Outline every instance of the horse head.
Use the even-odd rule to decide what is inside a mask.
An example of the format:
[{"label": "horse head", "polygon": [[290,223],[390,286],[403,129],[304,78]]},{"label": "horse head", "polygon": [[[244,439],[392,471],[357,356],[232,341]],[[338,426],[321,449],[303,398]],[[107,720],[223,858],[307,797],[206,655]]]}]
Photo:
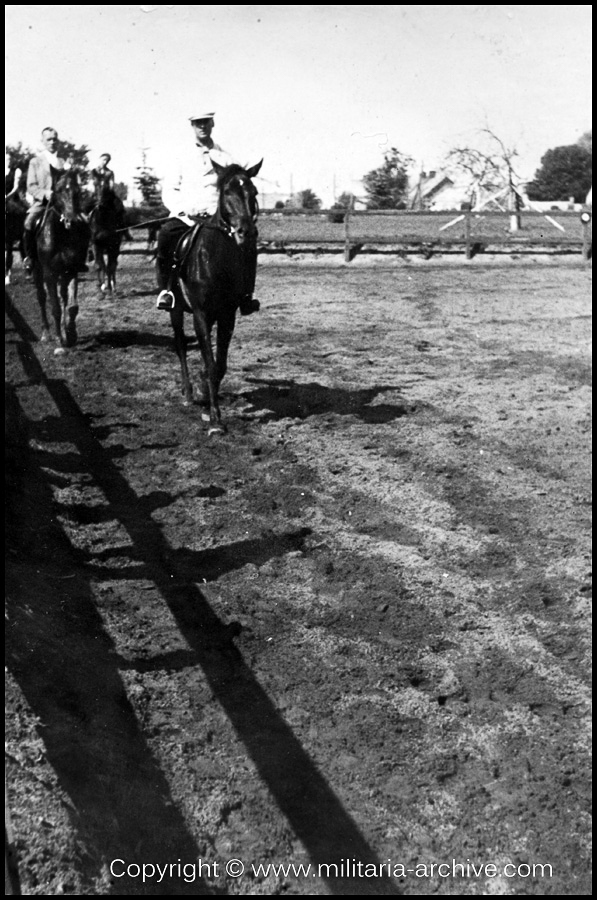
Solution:
[{"label": "horse head", "polygon": [[242,247],[248,240],[256,236],[256,224],[258,215],[257,190],[252,180],[260,170],[263,160],[251,167],[246,169],[236,163],[225,167],[212,160],[217,177],[217,185],[219,198],[218,207],[218,216],[224,223],[227,229],[234,238],[238,246]]},{"label": "horse head", "polygon": [[50,205],[60,216],[60,220],[67,229],[71,227],[72,223],[81,216],[81,193],[79,179],[76,171],[72,170],[61,171],[55,181]]}]

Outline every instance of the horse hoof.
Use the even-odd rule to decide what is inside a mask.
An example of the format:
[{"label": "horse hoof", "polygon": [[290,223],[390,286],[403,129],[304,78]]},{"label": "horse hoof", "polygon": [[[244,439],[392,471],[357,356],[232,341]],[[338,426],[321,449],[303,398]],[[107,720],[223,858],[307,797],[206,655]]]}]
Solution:
[{"label": "horse hoof", "polygon": [[204,422],[209,422],[211,421],[209,412],[201,412],[201,420]]},{"label": "horse hoof", "polygon": [[54,349],[54,355],[56,356],[65,355],[67,351],[64,347],[58,347]]},{"label": "horse hoof", "polygon": [[10,275],[6,275],[5,278],[5,286],[10,285],[11,281]]},{"label": "horse hoof", "polygon": [[226,428],[222,425],[217,426],[213,426],[208,429],[208,436],[226,434]]},{"label": "horse hoof", "polygon": [[105,284],[101,284],[100,287],[101,292],[105,293],[107,291],[107,287]]}]

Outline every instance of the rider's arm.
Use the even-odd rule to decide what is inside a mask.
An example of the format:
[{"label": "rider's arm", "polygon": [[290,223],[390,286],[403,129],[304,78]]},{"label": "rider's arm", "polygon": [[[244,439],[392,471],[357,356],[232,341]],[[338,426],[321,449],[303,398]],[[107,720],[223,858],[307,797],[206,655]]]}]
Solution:
[{"label": "rider's arm", "polygon": [[34,200],[39,202],[51,199],[51,187],[44,187],[40,177],[43,174],[38,161],[34,157],[29,164],[27,178],[27,190]]},{"label": "rider's arm", "polygon": [[12,189],[5,195],[6,197],[10,196],[15,193],[19,190],[19,183],[22,176],[22,172],[18,167],[14,171],[14,180]]}]

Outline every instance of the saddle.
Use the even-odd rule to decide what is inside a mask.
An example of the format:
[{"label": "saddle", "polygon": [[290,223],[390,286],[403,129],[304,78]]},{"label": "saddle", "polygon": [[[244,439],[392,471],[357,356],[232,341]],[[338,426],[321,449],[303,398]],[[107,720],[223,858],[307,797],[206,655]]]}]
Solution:
[{"label": "saddle", "polygon": [[180,276],[184,276],[184,267],[192,249],[194,246],[201,230],[206,224],[207,218],[201,218],[194,226],[190,227],[180,238],[175,248],[172,263],[173,275]]}]

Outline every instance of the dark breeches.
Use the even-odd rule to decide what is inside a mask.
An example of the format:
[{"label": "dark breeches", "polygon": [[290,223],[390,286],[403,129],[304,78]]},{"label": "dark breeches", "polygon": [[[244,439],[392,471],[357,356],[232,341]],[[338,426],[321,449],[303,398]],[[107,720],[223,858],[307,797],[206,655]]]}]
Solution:
[{"label": "dark breeches", "polygon": [[156,261],[158,286],[161,290],[169,288],[174,265],[174,256],[177,245],[183,235],[189,230],[188,226],[178,219],[175,218],[167,220],[160,229],[157,239],[157,254]]},{"label": "dark breeches", "polygon": [[32,258],[35,256],[35,235],[36,227],[43,215],[45,210],[45,204],[35,202],[29,209],[25,218],[23,236],[23,245],[25,256]]}]

